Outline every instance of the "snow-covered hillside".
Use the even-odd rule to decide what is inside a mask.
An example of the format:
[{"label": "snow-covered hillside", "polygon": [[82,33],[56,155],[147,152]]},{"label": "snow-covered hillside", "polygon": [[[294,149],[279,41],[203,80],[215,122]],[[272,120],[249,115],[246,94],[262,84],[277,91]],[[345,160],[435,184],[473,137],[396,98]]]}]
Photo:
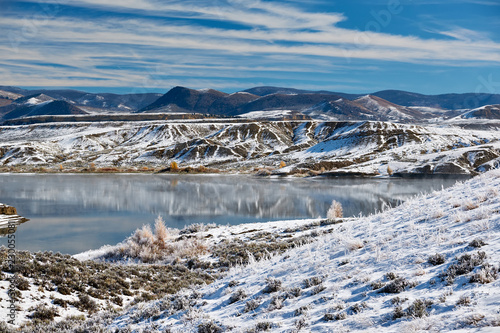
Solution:
[{"label": "snow-covered hillside", "polygon": [[0,127],[0,164],[4,166],[42,166],[87,167],[92,162],[97,166],[165,166],[174,160],[182,166],[197,166],[202,165],[237,171],[248,169],[279,166],[281,161],[286,162],[287,167],[280,172],[289,172],[312,169],[316,170],[355,171],[370,174],[380,173],[386,174],[388,165],[395,172],[438,173],[472,173],[489,169],[497,164],[500,148],[497,131],[466,130],[452,127],[427,127],[381,122],[354,121],[350,122],[288,121],[273,122],[245,121],[201,121],[175,121],[75,123],[55,123]]},{"label": "snow-covered hillside", "polygon": [[108,328],[149,329],[173,332],[253,332],[269,329],[275,332],[293,332],[301,330],[316,332],[386,332],[451,331],[472,332],[484,327],[484,332],[499,332],[500,282],[498,278],[500,255],[500,171],[491,171],[463,184],[459,184],[450,189],[415,198],[394,209],[375,215],[324,227],[327,233],[314,242],[262,261],[231,269],[224,278],[204,287],[184,291],[173,297],[134,306],[113,321]]}]

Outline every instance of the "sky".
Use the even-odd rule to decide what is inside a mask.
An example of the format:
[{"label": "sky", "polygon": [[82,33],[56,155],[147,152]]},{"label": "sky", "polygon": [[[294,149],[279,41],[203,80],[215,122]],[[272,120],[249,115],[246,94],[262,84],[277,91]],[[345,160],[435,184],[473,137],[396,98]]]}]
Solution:
[{"label": "sky", "polygon": [[313,0],[306,1],[222,0],[205,1],[201,0],[60,0],[20,1],[0,0],[2,8],[0,18],[0,84],[29,88],[71,88],[94,92],[138,93],[145,92],[164,92],[177,85],[196,89],[209,88],[233,92],[257,86],[274,86],[356,93],[368,93],[388,89],[403,90],[426,94],[457,93],[500,93],[500,0],[465,0],[449,1],[427,0],[354,0],[347,1]]}]

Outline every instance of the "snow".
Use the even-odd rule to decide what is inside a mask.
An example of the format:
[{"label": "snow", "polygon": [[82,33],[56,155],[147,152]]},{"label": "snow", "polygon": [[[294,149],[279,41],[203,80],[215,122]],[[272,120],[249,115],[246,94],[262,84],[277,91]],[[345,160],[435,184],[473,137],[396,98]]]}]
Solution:
[{"label": "snow", "polygon": [[[181,120],[175,121],[72,123],[55,123],[13,126],[0,126],[0,138],[5,152],[0,161],[4,165],[54,164],[62,155],[67,163],[79,163],[92,160],[97,166],[149,164],[164,166],[173,160],[192,165],[222,162],[225,168],[238,170],[242,167],[257,167],[278,165],[282,159],[288,166],[332,160],[348,163],[340,170],[345,171],[374,173],[383,165],[396,164],[395,172],[412,172],[415,168],[427,165],[434,166],[445,163],[459,163],[469,172],[481,166],[462,158],[473,151],[495,152],[500,150],[500,143],[497,130],[467,130],[454,127],[422,126],[363,121],[358,122],[282,121],[270,122],[246,121],[192,121]],[[250,116],[269,115],[269,111],[261,111]],[[276,110],[279,115],[286,111]],[[277,151],[282,154],[271,154]]]},{"label": "snow", "polygon": [[265,111],[254,111],[239,115],[238,116],[238,117],[250,119],[263,119],[268,118],[281,117],[289,115],[291,115],[293,111],[291,110],[267,110]]},{"label": "snow", "polygon": [[[254,329],[258,323],[268,322],[273,325],[272,332],[293,332],[301,318],[308,331],[315,332],[386,332],[443,331],[460,330],[464,332],[481,331],[498,332],[499,318],[500,280],[483,284],[469,281],[470,277],[482,270],[479,266],[469,273],[458,277],[451,283],[440,278],[459,256],[484,251],[487,257],[486,261],[497,269],[500,258],[500,171],[494,170],[452,188],[413,199],[396,208],[375,215],[349,220],[341,224],[330,226],[332,230],[314,242],[262,261],[231,269],[225,277],[195,291],[184,291],[179,294],[194,297],[196,303],[190,308],[158,316],[154,322],[161,329],[168,329],[172,332],[197,332],[200,324],[212,320],[218,325],[238,332]],[[394,318],[396,296],[403,309],[407,309],[416,299],[433,302],[427,309],[429,316]],[[397,294],[384,293],[373,289],[373,283],[391,283],[385,274],[394,273],[414,284]],[[150,319],[144,318],[138,322],[131,319],[137,308],[133,307],[115,320],[110,329],[129,327],[137,331],[151,323]],[[279,279],[282,283],[281,291],[265,293],[266,278]],[[304,279],[318,277],[324,289],[304,286]],[[426,260],[437,253],[444,255],[445,263],[434,266]],[[230,304],[229,297],[241,288],[246,295],[243,299]],[[245,302],[255,299],[260,306],[245,313]],[[478,249],[467,245],[474,239],[482,239],[487,244]],[[345,313],[345,320],[324,320],[327,313],[334,315]],[[301,288],[300,296],[285,296],[287,290]],[[158,306],[161,300],[139,305],[141,309]],[[229,286],[231,281],[238,281],[238,286]]]},{"label": "snow", "polygon": [[239,91],[239,92],[232,93],[228,96],[239,95],[254,95],[248,92],[243,91]]},{"label": "snow", "polygon": [[[497,271],[500,260],[500,170],[493,170],[453,187],[414,198],[397,207],[374,215],[343,219],[341,223],[321,225],[319,219],[295,220],[213,227],[196,234],[210,244],[239,239],[249,243],[258,232],[282,235],[292,229],[300,236],[313,232],[320,234],[315,241],[261,261],[251,260],[249,265],[233,267],[219,279],[209,285],[181,291],[174,297],[190,297],[192,306],[179,310],[169,308],[154,318],[138,318],[137,314],[170,302],[170,295],[165,299],[141,303],[125,309],[107,328],[111,331],[118,329],[131,329],[136,332],[149,327],[153,322],[161,330],[176,332],[198,332],[198,326],[211,320],[217,325],[238,332],[251,331],[260,323],[271,323],[273,332],[293,332],[300,323],[310,332],[413,332],[418,331],[497,332],[500,321],[500,279],[495,279],[488,283],[469,282],[471,278],[491,263]],[[462,254],[473,254],[483,250],[487,259],[468,273],[457,276],[451,283],[442,277]],[[28,309],[41,302],[50,304],[50,297],[65,298],[56,291],[42,295],[34,286],[24,292],[17,323],[27,318]],[[429,316],[393,318],[398,301],[405,311],[415,300],[424,300],[432,303],[426,310]],[[385,293],[373,285],[391,283],[386,273],[394,273],[412,284],[399,293]],[[107,246],[73,256],[80,260],[95,259],[114,249],[117,245]],[[264,291],[268,278],[281,280],[281,290],[268,293]],[[427,259],[436,254],[443,255],[445,262],[434,266]],[[232,304],[228,298],[240,289],[247,295]],[[61,315],[57,320],[78,312],[72,307],[58,310]],[[306,286],[304,280],[317,277],[320,286]],[[474,248],[469,245],[475,238],[487,243],[480,248]],[[1,297],[0,315],[5,316],[7,297]],[[246,303],[253,299],[258,305],[255,309],[245,312]],[[345,316],[342,320],[325,320],[325,314]],[[6,291],[8,281],[4,280],[0,284]],[[199,259],[211,261],[207,255]],[[315,226],[311,230],[304,226]]]},{"label": "snow", "polygon": [[25,104],[32,105],[36,105],[42,102],[42,101],[34,97],[33,97],[29,99],[25,102]]},{"label": "snow", "polygon": [[408,108],[422,112],[431,113],[443,113],[447,111],[449,111],[441,108],[430,107],[420,106],[409,106]]}]

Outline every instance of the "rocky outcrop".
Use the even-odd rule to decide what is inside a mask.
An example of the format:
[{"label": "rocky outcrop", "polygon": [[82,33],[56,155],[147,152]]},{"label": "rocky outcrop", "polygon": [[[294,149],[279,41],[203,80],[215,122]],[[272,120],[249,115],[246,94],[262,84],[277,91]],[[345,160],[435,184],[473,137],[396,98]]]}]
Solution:
[{"label": "rocky outcrop", "polygon": [[17,211],[15,207],[10,206],[2,204],[0,204],[0,215],[17,215]]}]

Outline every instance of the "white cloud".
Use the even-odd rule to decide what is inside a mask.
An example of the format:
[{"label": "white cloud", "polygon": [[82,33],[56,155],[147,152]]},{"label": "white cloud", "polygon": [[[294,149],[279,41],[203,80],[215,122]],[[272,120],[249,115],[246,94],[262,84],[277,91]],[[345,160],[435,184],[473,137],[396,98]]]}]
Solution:
[{"label": "white cloud", "polygon": [[[101,0],[70,0],[68,4],[94,8],[105,8],[111,11],[154,15],[156,19],[136,15],[134,19],[123,19],[104,17],[90,19],[55,17],[51,21],[28,16],[24,18],[4,17],[0,22],[0,29],[6,32],[0,39],[0,56],[5,66],[33,62],[42,61],[75,67],[74,70],[51,68],[46,82],[60,81],[67,83],[64,76],[87,77],[89,81],[78,81],[81,86],[99,77],[106,80],[108,85],[134,85],[134,80],[142,80],[144,68],[152,69],[155,63],[169,63],[168,71],[171,75],[209,77],[217,73],[222,78],[239,73],[242,77],[249,78],[257,72],[301,72],[322,73],[348,68],[350,59],[407,63],[436,64],[443,66],[458,66],[468,63],[488,65],[500,63],[500,44],[490,40],[481,33],[458,27],[433,31],[453,39],[429,39],[385,33],[365,32],[337,27],[338,23],[346,19],[342,13],[308,13],[289,5],[258,1],[231,0],[210,2],[210,5],[191,0],[180,1],[128,0],[121,1]],[[204,26],[199,21],[203,20],[214,20],[226,23],[237,23],[249,28],[243,29]],[[113,68],[112,64],[121,62],[132,69]],[[43,73],[43,67],[32,65],[31,71]],[[172,23],[171,18],[183,18],[182,23]],[[16,42],[14,46],[10,41],[13,35]],[[32,80],[43,80],[42,75]],[[14,73],[7,68],[3,72]],[[186,21],[194,23],[189,26]]]}]

